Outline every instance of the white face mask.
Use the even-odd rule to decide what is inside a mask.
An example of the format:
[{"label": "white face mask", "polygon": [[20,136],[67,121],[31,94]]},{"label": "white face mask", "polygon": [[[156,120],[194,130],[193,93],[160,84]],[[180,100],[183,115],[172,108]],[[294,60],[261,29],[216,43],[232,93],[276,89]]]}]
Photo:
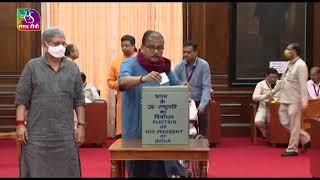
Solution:
[{"label": "white face mask", "polygon": [[48,53],[54,57],[57,58],[61,58],[65,56],[65,53],[66,47],[61,44],[58,46],[49,46],[48,44]]}]

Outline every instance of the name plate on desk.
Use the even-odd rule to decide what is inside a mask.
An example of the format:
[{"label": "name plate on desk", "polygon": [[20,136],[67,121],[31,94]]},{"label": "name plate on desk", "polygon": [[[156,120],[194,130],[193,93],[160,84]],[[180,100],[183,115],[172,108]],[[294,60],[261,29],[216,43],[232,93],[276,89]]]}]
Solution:
[{"label": "name plate on desk", "polygon": [[142,144],[189,144],[189,105],[188,88],[185,86],[154,86],[152,87],[143,87],[142,92]]}]

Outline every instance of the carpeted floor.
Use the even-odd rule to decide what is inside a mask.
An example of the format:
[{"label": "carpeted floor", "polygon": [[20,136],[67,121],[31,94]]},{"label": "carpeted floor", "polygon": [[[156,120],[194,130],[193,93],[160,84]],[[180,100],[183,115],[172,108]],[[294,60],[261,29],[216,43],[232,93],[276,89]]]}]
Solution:
[{"label": "carpeted floor", "polygon": [[[223,138],[217,148],[211,148],[209,164],[208,177],[311,177],[310,170],[310,162],[308,152],[299,156],[293,157],[281,157],[280,155],[284,148],[274,148],[265,144],[260,140],[257,145],[252,144],[249,138],[244,138]],[[110,163],[109,159],[110,155],[107,150],[107,146],[111,144],[113,140],[108,140],[105,148],[80,148],[80,154],[83,177],[110,177]],[[18,166],[14,141],[4,140],[0,140],[0,177],[18,177]]]}]

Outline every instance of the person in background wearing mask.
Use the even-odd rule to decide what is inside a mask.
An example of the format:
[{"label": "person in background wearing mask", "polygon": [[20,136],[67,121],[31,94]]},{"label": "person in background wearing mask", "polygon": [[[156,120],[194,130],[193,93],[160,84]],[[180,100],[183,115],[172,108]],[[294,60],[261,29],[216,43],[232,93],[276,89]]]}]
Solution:
[{"label": "person in background wearing mask", "polygon": [[212,92],[211,77],[210,68],[208,62],[201,58],[197,57],[198,49],[198,45],[189,40],[183,43],[183,59],[180,63],[176,65],[174,71],[180,81],[190,83],[191,85],[191,98],[195,101],[198,111],[198,117],[199,133],[207,138],[208,122],[208,110],[207,105],[210,99],[211,99],[210,94]]},{"label": "person in background wearing mask", "polygon": [[[81,145],[85,139],[85,113],[84,104],[85,104],[81,78],[79,68],[74,62],[69,60],[64,56],[66,43],[65,33],[60,28],[48,28],[42,34],[42,46],[45,52],[44,56],[29,60],[26,64],[17,85],[15,102],[16,106],[16,130],[18,140],[23,142],[21,154],[20,177],[81,177],[80,163],[77,144]],[[73,111],[75,108],[78,121],[78,128],[74,129]],[[27,120],[23,118],[28,110]]]},{"label": "person in background wearing mask", "polygon": [[289,44],[284,52],[285,57],[289,60],[289,62],[286,70],[283,74],[280,81],[278,82],[276,86],[269,95],[271,97],[280,90],[280,100],[279,115],[281,124],[290,131],[290,137],[289,144],[286,150],[282,154],[282,156],[294,156],[298,155],[298,146],[300,141],[303,152],[310,144],[310,135],[305,131],[301,129],[301,114],[303,109],[307,107],[308,103],[308,98],[306,85],[308,77],[308,69],[306,64],[299,56],[301,52],[300,44],[295,43]]},{"label": "person in background wearing mask", "polygon": [[259,106],[255,117],[255,125],[260,131],[264,139],[266,138],[267,131],[266,126],[266,102],[270,102],[271,99],[266,99],[266,97],[272,90],[275,86],[278,80],[278,72],[276,69],[272,68],[268,68],[266,72],[266,78],[258,83],[256,86],[252,96],[252,100],[256,102],[259,102]]},{"label": "person in background wearing mask", "polygon": [[117,103],[116,104],[116,138],[120,138],[121,136],[121,94],[119,90],[118,77],[120,70],[121,63],[126,59],[131,57],[136,56],[137,49],[135,46],[135,38],[132,36],[128,35],[124,35],[121,39],[121,44],[122,54],[112,61],[107,80],[107,85],[108,83],[109,88],[113,89],[117,91],[116,99]]},{"label": "person in background wearing mask", "polygon": [[310,77],[311,79],[307,82],[307,86],[308,94],[310,99],[319,99],[320,97],[320,67],[315,66],[315,67],[312,68],[310,72]]},{"label": "person in background wearing mask", "polygon": [[73,61],[79,58],[79,51],[77,47],[73,44],[68,44],[66,47],[65,56],[69,57],[72,61]]}]

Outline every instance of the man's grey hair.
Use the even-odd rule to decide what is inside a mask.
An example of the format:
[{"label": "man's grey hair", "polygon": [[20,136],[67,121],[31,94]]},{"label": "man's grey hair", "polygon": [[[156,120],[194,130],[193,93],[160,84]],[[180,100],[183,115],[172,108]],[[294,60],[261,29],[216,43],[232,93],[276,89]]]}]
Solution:
[{"label": "man's grey hair", "polygon": [[60,30],[62,29],[55,27],[51,27],[53,28],[49,28],[45,30],[42,34],[42,36],[41,40],[47,42],[48,42],[54,37],[65,37],[65,35],[63,31],[64,30]]}]

